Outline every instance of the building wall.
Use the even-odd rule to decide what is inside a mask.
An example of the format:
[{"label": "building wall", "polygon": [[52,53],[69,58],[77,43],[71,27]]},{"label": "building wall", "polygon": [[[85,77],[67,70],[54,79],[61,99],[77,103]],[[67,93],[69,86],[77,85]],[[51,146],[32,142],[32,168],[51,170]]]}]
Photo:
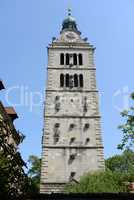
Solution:
[{"label": "building wall", "polygon": [[[82,175],[90,171],[99,170],[104,170],[104,165],[103,148],[101,134],[100,119],[98,99],[98,92],[96,86],[96,74],[93,56],[94,48],[90,47],[90,45],[84,45],[80,44],[70,47],[68,44],[65,46],[53,44],[48,49],[48,75],[46,93],[44,117],[44,131],[42,141],[42,159],[41,182],[40,193],[51,192],[56,192],[60,191],[64,184],[70,182],[71,174],[75,172],[74,178],[77,182]],[[60,73],[73,75],[76,74],[83,74],[84,84],[83,88],[72,88],[60,87]],[[60,65],[60,53],[74,53],[83,55],[83,66],[75,65],[77,66]],[[58,96],[58,103],[59,111],[56,110],[56,96]],[[58,141],[55,143],[55,135],[58,136]],[[85,96],[86,98],[86,112],[84,108],[85,102]],[[58,124],[58,128],[54,127]]]},{"label": "building wall", "polygon": [[1,101],[0,102],[0,128],[1,134],[5,135],[4,134],[6,135],[2,138],[4,138],[5,145],[6,143],[9,144],[13,144],[14,146],[15,147],[16,147],[16,143],[14,139],[13,138],[13,134],[16,134],[17,136],[17,132],[11,119],[6,112],[6,111]]},{"label": "building wall", "polygon": [[[48,67],[54,67],[59,68],[57,69],[64,67],[61,65],[60,64],[60,59],[59,55],[62,53],[66,54],[67,53],[74,53],[78,54],[81,53],[83,54],[83,66],[82,66],[76,65],[77,68],[82,69],[84,65],[84,68],[90,68],[94,67],[93,54],[93,50],[86,47],[82,47],[78,45],[77,46],[69,47],[70,46],[58,47],[53,46],[53,47],[48,49]],[[65,68],[67,66],[65,65],[64,65]]]}]

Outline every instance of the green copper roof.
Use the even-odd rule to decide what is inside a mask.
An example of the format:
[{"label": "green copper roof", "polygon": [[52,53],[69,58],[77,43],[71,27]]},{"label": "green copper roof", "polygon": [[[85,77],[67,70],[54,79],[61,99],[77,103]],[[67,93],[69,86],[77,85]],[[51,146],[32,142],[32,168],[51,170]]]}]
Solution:
[{"label": "green copper roof", "polygon": [[71,30],[78,31],[76,22],[75,18],[71,16],[71,9],[68,9],[68,15],[64,20],[62,24],[62,30],[68,29]]}]

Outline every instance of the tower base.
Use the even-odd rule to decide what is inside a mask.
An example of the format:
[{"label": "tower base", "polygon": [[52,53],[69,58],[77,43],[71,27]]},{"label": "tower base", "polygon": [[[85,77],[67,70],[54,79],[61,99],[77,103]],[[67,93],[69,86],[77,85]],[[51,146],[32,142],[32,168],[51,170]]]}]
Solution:
[{"label": "tower base", "polygon": [[40,188],[40,193],[44,194],[43,193],[49,194],[54,193],[63,193],[64,192],[64,188],[67,183],[41,183]]}]

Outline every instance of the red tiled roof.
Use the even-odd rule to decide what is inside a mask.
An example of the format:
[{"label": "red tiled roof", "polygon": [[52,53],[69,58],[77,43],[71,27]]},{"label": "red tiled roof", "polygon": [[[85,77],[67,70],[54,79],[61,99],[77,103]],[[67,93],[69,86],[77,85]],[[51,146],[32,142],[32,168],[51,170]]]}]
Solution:
[{"label": "red tiled roof", "polygon": [[17,118],[18,118],[18,116],[14,108],[12,107],[5,107],[6,112],[11,118],[13,120]]}]

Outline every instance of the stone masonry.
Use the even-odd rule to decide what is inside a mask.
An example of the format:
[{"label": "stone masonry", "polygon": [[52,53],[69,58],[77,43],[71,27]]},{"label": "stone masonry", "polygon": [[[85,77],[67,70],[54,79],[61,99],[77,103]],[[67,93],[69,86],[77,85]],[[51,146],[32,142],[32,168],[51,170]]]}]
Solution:
[{"label": "stone masonry", "polygon": [[88,172],[99,170],[104,170],[104,166],[103,147],[101,133],[99,108],[98,99],[98,91],[96,87],[96,70],[93,57],[95,48],[89,43],[88,43],[86,38],[82,40],[81,33],[78,31],[76,22],[69,11],[68,17],[63,21],[62,30],[58,39],[54,38],[48,49],[48,63],[47,74],[48,76],[46,88],[45,108],[44,115],[44,128],[42,142],[42,155],[41,178],[40,191],[41,193],[62,192],[64,185],[71,181],[78,182],[81,176]]}]

